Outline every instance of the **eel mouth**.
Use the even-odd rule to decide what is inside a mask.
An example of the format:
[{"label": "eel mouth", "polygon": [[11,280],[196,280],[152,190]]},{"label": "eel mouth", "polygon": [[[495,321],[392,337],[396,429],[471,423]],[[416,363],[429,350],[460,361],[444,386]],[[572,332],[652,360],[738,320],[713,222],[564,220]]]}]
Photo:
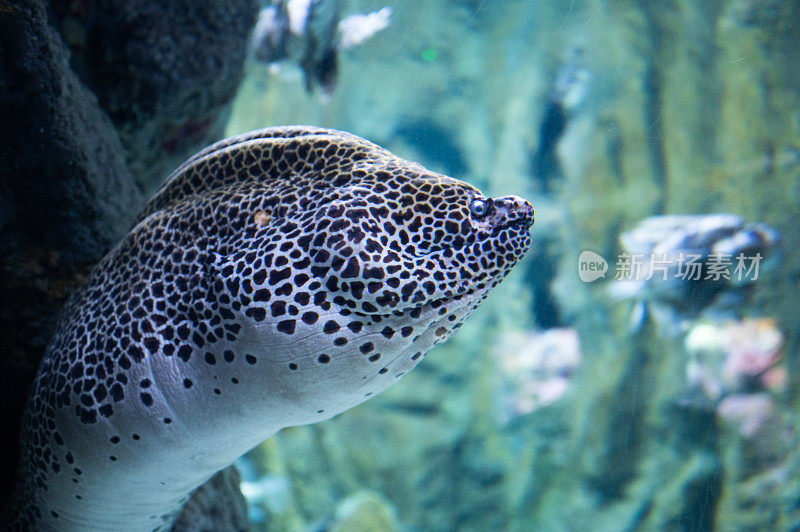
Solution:
[{"label": "eel mouth", "polygon": [[505,231],[518,231],[521,233],[529,232],[534,223],[533,217],[524,217],[508,222],[504,224],[493,227],[490,237],[496,237]]}]

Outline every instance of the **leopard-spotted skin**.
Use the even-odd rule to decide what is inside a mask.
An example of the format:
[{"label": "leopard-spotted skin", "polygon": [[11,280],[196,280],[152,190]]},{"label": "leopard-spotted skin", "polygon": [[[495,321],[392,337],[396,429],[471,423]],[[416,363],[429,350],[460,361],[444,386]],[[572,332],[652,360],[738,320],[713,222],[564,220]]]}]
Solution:
[{"label": "leopard-spotted skin", "polygon": [[305,127],[263,129],[219,142],[184,162],[152,200],[129,235],[99,263],[83,288],[71,299],[39,370],[24,420],[20,476],[16,496],[16,527],[25,529],[148,530],[168,528],[192,490],[252,447],[284,427],[321,421],[352,407],[387,388],[415,366],[430,348],[449,337],[529,248],[533,208],[519,197],[485,198],[473,187],[406,161],[358,137],[338,131]]}]

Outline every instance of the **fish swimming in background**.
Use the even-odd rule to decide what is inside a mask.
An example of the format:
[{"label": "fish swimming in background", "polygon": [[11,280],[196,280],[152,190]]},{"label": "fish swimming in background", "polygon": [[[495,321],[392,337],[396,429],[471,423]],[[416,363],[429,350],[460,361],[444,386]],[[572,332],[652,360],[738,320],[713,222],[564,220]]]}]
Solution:
[{"label": "fish swimming in background", "polygon": [[582,48],[575,48],[569,52],[568,57],[560,67],[557,73],[539,126],[538,139],[538,145],[531,162],[533,175],[542,185],[544,192],[549,192],[552,185],[552,181],[561,176],[561,170],[556,151],[558,144],[567,128],[572,113],[585,101],[593,75],[584,65],[584,52]]},{"label": "fish swimming in background", "polygon": [[296,62],[304,71],[306,89],[310,94],[317,85],[325,97],[330,96],[335,88],[338,76],[338,53],[360,44],[390,24],[392,10],[389,6],[367,14],[360,13],[341,18],[343,0],[273,0],[272,4],[262,9],[254,31],[251,46],[256,60],[270,64],[288,60]]},{"label": "fish swimming in background", "polygon": [[651,313],[662,326],[679,325],[705,311],[721,312],[748,297],[754,283],[762,272],[778,259],[777,249],[780,239],[778,232],[762,223],[746,223],[741,217],[731,214],[653,216],[642,221],[632,230],[621,234],[620,240],[624,253],[618,257],[615,279],[609,290],[614,299],[634,299],[636,303],[631,318],[631,328],[636,332]]}]

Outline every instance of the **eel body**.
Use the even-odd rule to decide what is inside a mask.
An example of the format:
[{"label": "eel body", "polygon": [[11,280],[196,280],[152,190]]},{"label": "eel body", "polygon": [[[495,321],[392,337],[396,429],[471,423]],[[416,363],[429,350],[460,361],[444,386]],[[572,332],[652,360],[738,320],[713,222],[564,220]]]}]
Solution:
[{"label": "eel body", "polygon": [[173,173],[139,218],[134,228],[97,266],[66,307],[37,375],[23,422],[21,461],[10,527],[28,530],[167,530],[194,489],[251,448],[284,427],[319,422],[350,408],[390,387],[417,364],[430,348],[448,338],[529,249],[533,208],[518,197],[488,198],[466,183],[426,170],[358,137],[339,131],[300,126],[264,129],[218,142],[189,159]]}]

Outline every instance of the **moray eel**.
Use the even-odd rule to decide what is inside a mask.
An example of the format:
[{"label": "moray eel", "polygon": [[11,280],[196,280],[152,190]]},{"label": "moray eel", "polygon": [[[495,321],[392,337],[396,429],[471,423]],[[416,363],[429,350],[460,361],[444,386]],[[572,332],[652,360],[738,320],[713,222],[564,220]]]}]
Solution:
[{"label": "moray eel", "polygon": [[429,349],[448,338],[529,249],[533,208],[520,197],[488,198],[466,183],[434,173],[349,133],[308,127],[268,128],[220,141],[192,157],[173,173],[141,214],[134,228],[97,266],[66,307],[37,375],[23,421],[21,464],[14,500],[12,528],[43,530],[167,530],[192,491],[239,456],[284,427],[319,422],[355,406],[392,385],[416,365]]}]

